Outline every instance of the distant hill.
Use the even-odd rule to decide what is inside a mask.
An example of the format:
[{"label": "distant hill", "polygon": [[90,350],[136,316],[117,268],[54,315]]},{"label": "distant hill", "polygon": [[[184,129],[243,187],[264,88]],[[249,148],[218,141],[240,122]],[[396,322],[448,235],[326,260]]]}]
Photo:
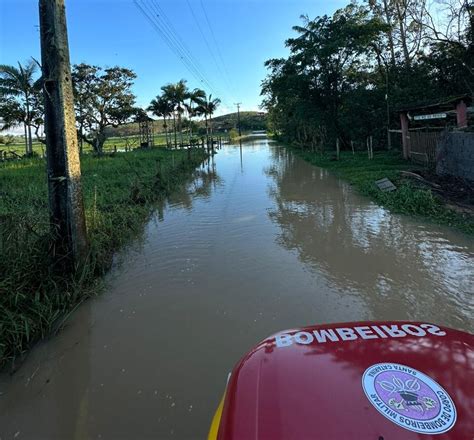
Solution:
[{"label": "distant hill", "polygon": [[[267,130],[267,117],[266,113],[251,111],[246,112],[240,112],[241,126],[242,131],[254,130]],[[218,129],[226,129],[237,128],[237,124],[238,116],[236,111],[235,113],[225,114],[227,115],[218,116],[213,118],[213,122],[214,126]]]},{"label": "distant hill", "polygon": [[[241,126],[242,131],[265,130],[267,129],[267,117],[266,113],[251,111],[240,112]],[[130,123],[115,127],[108,127],[106,130],[106,137],[114,137],[133,136],[139,134],[139,128],[137,123]],[[229,130],[233,128],[237,128],[237,112],[220,116],[212,117],[214,131],[223,130]],[[155,119],[153,123],[155,133],[159,133],[163,131],[163,119]],[[205,125],[204,121],[196,121],[202,129]]]},{"label": "distant hill", "polygon": [[[135,136],[139,134],[139,123],[129,123],[115,127],[107,127],[105,130],[106,137],[116,137]],[[156,120],[156,118],[153,122],[154,128],[154,132],[159,133],[163,131],[163,120]]]}]

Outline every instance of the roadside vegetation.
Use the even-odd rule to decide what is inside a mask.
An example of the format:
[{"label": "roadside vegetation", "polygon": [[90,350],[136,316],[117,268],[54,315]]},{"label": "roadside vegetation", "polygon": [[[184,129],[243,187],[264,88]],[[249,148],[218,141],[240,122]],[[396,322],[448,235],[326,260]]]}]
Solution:
[{"label": "roadside vegetation", "polygon": [[[79,147],[81,152],[92,151],[97,154],[102,154],[106,149],[121,148],[116,139],[111,139],[115,130],[122,126],[134,126],[136,131],[132,135],[138,135],[138,124],[145,122],[155,122],[151,116],[157,117],[160,123],[156,126],[161,128],[161,134],[155,133],[155,138],[161,144],[176,148],[201,143],[205,137],[207,144],[213,135],[213,115],[220,104],[220,99],[207,94],[203,89],[189,89],[186,80],[182,79],[176,83],[170,83],[161,87],[161,94],[151,101],[147,108],[136,107],[136,97],[131,90],[137,75],[133,70],[119,66],[107,68],[83,63],[72,66],[72,80]],[[44,153],[46,142],[44,135],[43,81],[35,61],[31,60],[23,64],[19,62],[18,66],[0,65],[0,132],[23,126],[23,152],[11,136],[2,136],[0,150],[9,153],[10,157],[20,155],[31,156]],[[198,132],[199,125],[194,121],[200,117],[205,132]],[[121,143],[128,147],[127,142],[137,141],[127,135]]]},{"label": "roadside vegetation", "polygon": [[[119,150],[131,149],[139,146],[139,126],[137,122],[130,122],[121,125],[108,127],[104,130],[106,138],[102,148],[104,153],[114,152],[115,147]],[[212,118],[215,135],[227,138],[238,139],[238,125],[237,112]],[[25,136],[0,135],[0,152],[7,152],[7,157],[11,158],[24,155],[25,151]],[[267,130],[266,115],[258,112],[241,112],[241,130],[243,135],[251,133],[255,130]],[[184,138],[188,139],[188,130],[192,135],[192,139],[199,140],[206,136],[205,120],[190,120],[186,115],[183,119],[183,129],[186,133]],[[154,146],[167,146],[173,138],[168,131],[172,127],[167,127],[168,132],[166,134],[162,116],[153,121],[154,131]],[[44,156],[46,149],[46,144],[34,139],[32,143],[32,151],[33,155]],[[83,153],[94,153],[94,148],[87,143],[83,143]],[[167,124],[172,125],[168,119]]]},{"label": "roadside vegetation", "polygon": [[[450,225],[469,233],[474,229],[472,217],[460,210],[450,209],[441,195],[443,189],[427,183],[420,185],[424,177],[407,178],[401,171],[414,170],[424,175],[426,170],[401,158],[401,134],[390,135],[389,129],[400,128],[398,109],[409,104],[438,101],[452,97],[472,95],[474,88],[474,10],[470,2],[445,0],[432,3],[421,1],[394,2],[382,0],[352,1],[331,16],[325,15],[314,18],[302,17],[302,23],[293,28],[295,34],[285,42],[290,56],[266,61],[268,74],[262,84],[263,104],[267,111],[270,130],[288,144],[297,145],[296,150],[305,159],[314,164],[334,171],[354,185],[359,191],[394,211],[427,217],[438,223]],[[375,181],[388,177],[399,188],[395,191],[386,193],[376,188]],[[472,184],[460,182],[459,197],[472,192]],[[362,147],[368,146],[375,156],[369,161],[367,152],[359,153]],[[455,192],[456,182],[448,182],[449,192]],[[446,124],[456,125],[456,121],[446,119]],[[469,210],[474,206],[471,198]]]},{"label": "roadside vegetation", "polygon": [[291,141],[295,141],[310,148],[335,150],[338,142],[342,150],[350,150],[352,142],[363,145],[370,136],[376,149],[386,148],[388,142],[387,129],[399,127],[400,122],[397,108],[411,104],[436,101],[474,93],[474,10],[470,1],[440,0],[432,3],[414,0],[399,2],[372,0],[368,2],[356,1],[337,11],[331,16],[326,15],[314,18],[304,17],[301,24],[294,27],[295,35],[285,41],[290,54],[287,58],[271,59],[265,62],[269,72],[262,84],[263,103],[268,112],[270,129]]},{"label": "roadside vegetation", "polygon": [[[189,90],[185,79],[161,86],[161,93],[145,108],[138,108],[132,88],[136,75],[133,70],[118,66],[104,68],[84,63],[72,66],[72,83],[78,143],[81,160],[83,193],[87,234],[82,243],[89,242],[88,254],[80,264],[64,265],[73,253],[54,248],[59,241],[51,232],[57,225],[52,225],[48,202],[48,190],[45,161],[48,140],[43,136],[44,116],[43,81],[36,62],[32,60],[18,66],[0,65],[0,131],[21,127],[24,134],[19,145],[11,135],[0,136],[0,157],[0,366],[8,359],[15,359],[36,341],[60,326],[69,313],[88,296],[96,293],[100,278],[110,268],[114,252],[140,233],[151,211],[178,185],[182,184],[213,149],[213,116],[221,101],[200,89]],[[142,129],[123,137],[113,137],[114,130],[129,125]],[[151,127],[155,122],[151,116],[159,118],[162,132],[153,134]],[[195,121],[198,117],[205,130],[198,132]],[[68,268],[66,273],[58,268]],[[57,192],[52,195],[57,201]]]},{"label": "roadside vegetation", "polygon": [[163,148],[154,148],[103,156],[83,155],[82,160],[84,198],[88,233],[91,246],[89,265],[81,272],[68,277],[54,275],[54,263],[51,257],[46,178],[44,161],[38,158],[0,163],[0,365],[19,356],[33,343],[58,328],[70,312],[89,296],[97,293],[101,276],[110,268],[114,252],[139,235],[152,210],[175,188],[191,177],[193,170],[207,157],[203,149],[192,149],[190,156],[186,150],[171,150]]},{"label": "roadside vegetation", "polygon": [[[332,154],[323,154],[312,152],[297,146],[292,146],[293,151],[305,160],[317,166],[330,170],[340,177],[346,180],[362,194],[368,196],[378,203],[394,212],[427,218],[434,223],[451,226],[468,234],[474,234],[474,216],[467,212],[462,213],[449,208],[441,197],[434,193],[431,188],[421,185],[403,175],[403,171],[414,172],[424,172],[423,168],[404,160],[399,152],[391,151],[382,151],[374,152],[374,158],[369,161],[367,152],[342,152],[338,161]],[[383,192],[376,186],[375,181],[388,177],[398,189],[391,192]]]}]

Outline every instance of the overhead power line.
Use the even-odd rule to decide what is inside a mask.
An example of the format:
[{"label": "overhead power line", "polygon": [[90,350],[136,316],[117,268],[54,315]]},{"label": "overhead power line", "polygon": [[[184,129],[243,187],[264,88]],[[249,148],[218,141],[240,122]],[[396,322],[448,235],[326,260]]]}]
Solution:
[{"label": "overhead power line", "polygon": [[232,88],[220,65],[213,50],[212,49],[206,36],[202,29],[198,19],[192,6],[189,0],[186,0],[189,9],[192,15],[194,21],[212,58],[217,70],[224,81],[227,82],[227,87]]},{"label": "overhead power line", "polygon": [[207,78],[198,64],[193,58],[189,51],[179,39],[175,32],[167,25],[165,25],[165,18],[160,16],[160,11],[156,9],[155,5],[146,0],[141,0],[141,6],[150,21],[162,38],[172,51],[176,55],[195,78],[209,88],[215,90],[213,86]]},{"label": "overhead power line", "polygon": [[174,27],[171,21],[167,16],[164,11],[156,0],[151,0],[151,4],[154,9],[156,13],[156,17],[162,21],[163,27],[167,34],[172,38],[175,43],[186,55],[190,61],[191,61],[198,71],[203,71],[203,69],[199,62],[193,55],[188,48]]},{"label": "overhead power line", "polygon": [[203,71],[202,67],[189,50],[160,6],[155,0],[134,0],[135,4],[176,57],[180,60],[197,81],[205,85],[214,93],[218,94],[217,90],[206,76]]},{"label": "overhead power line", "polygon": [[141,4],[138,0],[134,0],[135,5],[137,6],[140,11],[150,23],[154,29],[160,36],[169,48],[174,54],[185,66],[196,79],[201,82],[204,82],[204,79],[195,69],[176,46],[176,45],[165,31],[163,31],[155,17],[156,14],[152,11],[150,9],[149,5],[145,5],[143,0]]},{"label": "overhead power line", "polygon": [[[156,12],[158,17],[161,18],[164,24],[167,31],[187,55],[192,62],[196,67],[198,71],[202,72],[204,77],[205,70],[199,62],[193,55],[188,48],[177,31],[172,22],[167,16],[165,12],[159,3],[159,0],[151,0]],[[228,102],[224,99],[224,95],[221,90],[212,83],[210,79],[206,79],[210,85],[214,94],[220,96],[225,104],[228,105]],[[189,0],[188,3],[189,6]]]},{"label": "overhead power line", "polygon": [[224,71],[228,81],[232,88],[234,93],[235,93],[235,88],[230,78],[229,72],[227,68],[226,64],[224,60],[217,40],[212,26],[207,13],[206,9],[204,5],[203,0],[200,0],[201,7],[203,11],[205,19],[211,34],[211,36],[215,45],[217,52],[219,58],[221,62],[224,69]]}]

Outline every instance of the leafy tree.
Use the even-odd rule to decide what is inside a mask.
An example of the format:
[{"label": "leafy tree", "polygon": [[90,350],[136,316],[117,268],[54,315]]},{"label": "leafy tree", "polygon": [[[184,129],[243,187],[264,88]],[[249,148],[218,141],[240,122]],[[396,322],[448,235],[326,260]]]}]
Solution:
[{"label": "leafy tree", "polygon": [[425,5],[423,13],[417,22],[425,29],[424,37],[430,48],[430,54],[424,54],[422,61],[431,68],[431,80],[436,82],[440,90],[444,90],[447,95],[456,95],[463,94],[467,91],[474,94],[474,4],[466,0],[438,0],[438,10],[432,11]]},{"label": "leafy tree", "polygon": [[72,76],[76,106],[78,129],[78,134],[81,139],[91,145],[96,153],[101,154],[106,140],[106,128],[110,126],[117,126],[129,122],[136,113],[135,102],[135,96],[131,90],[136,75],[132,70],[116,66],[111,68],[102,69],[101,67],[83,64],[73,66]]},{"label": "leafy tree", "polygon": [[391,66],[394,67],[398,64],[402,64],[406,67],[410,68],[414,60],[422,48],[423,44],[423,29],[417,18],[422,16],[427,0],[368,0],[368,4],[370,9],[374,15],[385,24],[385,34],[387,41],[386,47]]},{"label": "leafy tree", "polygon": [[440,0],[435,3],[440,8],[434,13],[432,5],[425,0],[363,0],[363,3],[354,1],[332,15],[313,18],[303,17],[303,25],[294,27],[297,36],[286,41],[290,53],[287,58],[267,60],[266,66],[270,72],[262,83],[263,106],[267,109],[270,127],[288,139],[313,148],[340,140],[344,146],[353,140],[363,141],[368,134],[374,136],[376,143],[382,145],[386,140],[386,129],[398,120],[397,114],[389,110],[411,103],[473,92],[474,84],[474,46],[473,41],[474,7],[465,0]]},{"label": "leafy tree", "polygon": [[303,17],[304,25],[294,27],[299,37],[288,39],[286,43],[290,50],[289,59],[270,60],[265,65],[272,70],[270,76],[264,81],[262,91],[266,98],[264,103],[271,111],[271,119],[276,126],[287,125],[284,129],[300,142],[334,142],[336,138],[345,137],[341,125],[342,112],[347,111],[347,103],[351,101],[351,95],[356,94],[360,97],[366,92],[371,94],[371,86],[367,71],[373,67],[374,43],[380,39],[385,26],[378,19],[370,17],[366,8],[351,4],[345,8],[337,11],[333,17],[323,16],[310,21],[308,17]]},{"label": "leafy tree", "polygon": [[72,72],[73,86],[75,101],[74,99],[76,118],[76,123],[78,127],[78,139],[81,154],[83,150],[84,139],[86,132],[86,127],[89,114],[93,112],[92,103],[94,99],[94,90],[96,86],[97,78],[100,68],[97,66],[93,66],[82,63],[74,66]]}]

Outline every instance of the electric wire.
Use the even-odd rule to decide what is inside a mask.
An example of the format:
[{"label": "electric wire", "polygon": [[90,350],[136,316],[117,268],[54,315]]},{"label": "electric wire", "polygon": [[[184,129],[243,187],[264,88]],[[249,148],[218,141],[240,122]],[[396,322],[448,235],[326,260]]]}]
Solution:
[{"label": "electric wire", "polygon": [[[157,0],[134,0],[134,3],[173,53],[183,64],[196,80],[201,83],[206,85],[208,89],[217,96],[223,96],[219,89],[214,86],[204,73],[204,70],[188,48],[176,30],[171,21],[159,4]],[[223,103],[228,107],[230,106],[227,100],[223,99]],[[201,28],[200,30],[202,35],[205,36]]]},{"label": "electric wire", "polygon": [[187,57],[192,63],[196,68],[200,72],[204,71],[198,60],[192,54],[176,30],[171,21],[167,16],[164,11],[156,0],[151,0],[151,3],[154,8],[156,12],[156,16],[161,19],[165,30],[168,34],[174,41],[177,46],[185,53]]},{"label": "electric wire", "polygon": [[206,9],[204,5],[203,0],[200,0],[200,4],[204,14],[205,19],[209,29],[217,51],[217,53],[222,64],[224,69],[225,74],[229,83],[235,94],[235,88],[232,81],[231,81],[229,73],[226,64],[224,60],[212,26],[207,13]]},{"label": "electric wire", "polygon": [[[188,57],[199,72],[204,72],[205,70],[200,64],[198,60],[195,58],[186,45],[173,25],[172,21],[168,18],[164,10],[159,4],[159,0],[151,0],[152,4],[154,5],[157,16],[161,18],[166,30],[171,36],[177,44]],[[206,82],[212,86],[210,87],[215,95],[222,97],[222,101],[228,106],[228,103],[226,99],[224,99],[224,93],[217,87],[212,83],[210,79],[206,79]],[[204,74],[201,76],[205,76]]]},{"label": "electric wire", "polygon": [[150,23],[176,57],[180,60],[197,81],[204,84],[215,93],[216,90],[199,68],[189,55],[183,48],[181,44],[177,43],[177,37],[171,34],[168,28],[161,27],[157,17],[158,16],[156,9],[152,8],[145,0],[134,0],[134,2],[140,11]]},{"label": "electric wire", "polygon": [[186,0],[187,4],[197,28],[204,41],[207,48],[219,73],[220,77],[225,81],[228,88],[231,89],[232,87],[227,77],[224,73],[221,66],[218,61],[214,52],[201,26],[194,10],[190,2],[190,0]]}]

